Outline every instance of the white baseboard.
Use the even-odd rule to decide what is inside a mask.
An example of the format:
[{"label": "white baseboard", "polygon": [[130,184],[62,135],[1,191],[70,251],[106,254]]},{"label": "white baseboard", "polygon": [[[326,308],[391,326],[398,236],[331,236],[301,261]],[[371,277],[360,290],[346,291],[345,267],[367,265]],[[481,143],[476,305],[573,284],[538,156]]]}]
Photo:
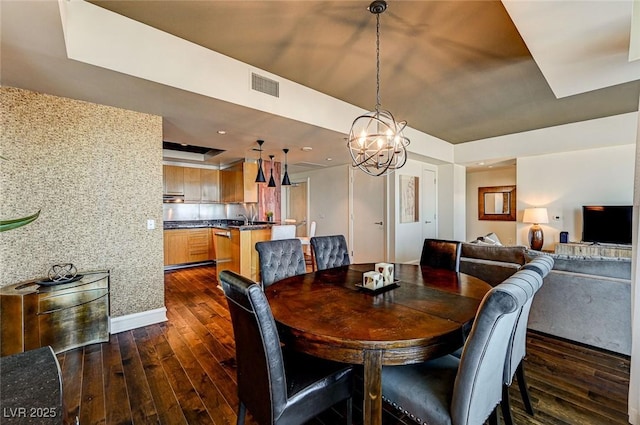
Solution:
[{"label": "white baseboard", "polygon": [[167,321],[166,312],[166,307],[156,309],[112,318],[111,317],[109,323],[110,333],[115,334],[137,328]]}]

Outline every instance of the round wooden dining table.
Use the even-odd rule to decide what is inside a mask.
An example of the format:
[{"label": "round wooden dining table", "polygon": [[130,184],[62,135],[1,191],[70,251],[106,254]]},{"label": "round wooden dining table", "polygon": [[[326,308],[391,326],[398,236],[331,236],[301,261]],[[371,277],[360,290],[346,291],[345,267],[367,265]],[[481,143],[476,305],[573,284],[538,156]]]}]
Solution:
[{"label": "round wooden dining table", "polygon": [[361,288],[363,273],[374,269],[374,263],[344,266],[286,278],[264,289],[285,343],[292,348],[318,357],[346,363],[363,365],[364,379],[363,423],[380,425],[382,420],[381,374],[383,365],[399,365],[420,362],[452,352],[461,347],[483,297],[492,288],[489,284],[472,276],[447,270],[408,264],[394,264],[396,284],[374,292]]}]

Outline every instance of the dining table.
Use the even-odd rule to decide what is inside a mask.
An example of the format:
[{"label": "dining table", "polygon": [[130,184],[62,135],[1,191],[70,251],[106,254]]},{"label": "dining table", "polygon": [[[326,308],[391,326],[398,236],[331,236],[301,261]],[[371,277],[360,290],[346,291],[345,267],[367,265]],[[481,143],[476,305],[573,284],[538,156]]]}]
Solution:
[{"label": "dining table", "polygon": [[362,287],[363,273],[374,270],[375,263],[351,265],[316,271],[283,279],[264,289],[284,343],[289,348],[322,358],[345,363],[363,366],[363,425],[380,425],[382,421],[382,367],[421,362],[454,352],[462,346],[484,296],[492,287],[479,278],[450,270],[412,264],[394,264],[394,282],[376,291]]}]

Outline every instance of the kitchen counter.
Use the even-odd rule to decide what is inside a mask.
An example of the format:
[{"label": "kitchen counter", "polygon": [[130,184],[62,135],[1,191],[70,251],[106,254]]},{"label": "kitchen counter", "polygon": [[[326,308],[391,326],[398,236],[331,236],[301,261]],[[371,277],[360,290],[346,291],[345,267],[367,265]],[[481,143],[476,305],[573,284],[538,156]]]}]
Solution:
[{"label": "kitchen counter", "polygon": [[235,229],[238,229],[242,231],[247,230],[269,229],[273,225],[280,223],[275,222],[262,222],[258,221],[245,225],[243,220],[195,220],[191,221],[164,221],[164,230],[178,229],[201,228]]}]

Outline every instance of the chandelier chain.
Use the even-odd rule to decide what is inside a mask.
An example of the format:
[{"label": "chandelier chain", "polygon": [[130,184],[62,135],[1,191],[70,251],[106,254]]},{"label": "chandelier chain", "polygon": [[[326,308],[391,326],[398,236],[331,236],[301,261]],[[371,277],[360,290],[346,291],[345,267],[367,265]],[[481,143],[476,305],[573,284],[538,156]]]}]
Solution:
[{"label": "chandelier chain", "polygon": [[380,94],[380,14],[376,14],[376,106],[375,108],[378,113],[381,105]]}]

